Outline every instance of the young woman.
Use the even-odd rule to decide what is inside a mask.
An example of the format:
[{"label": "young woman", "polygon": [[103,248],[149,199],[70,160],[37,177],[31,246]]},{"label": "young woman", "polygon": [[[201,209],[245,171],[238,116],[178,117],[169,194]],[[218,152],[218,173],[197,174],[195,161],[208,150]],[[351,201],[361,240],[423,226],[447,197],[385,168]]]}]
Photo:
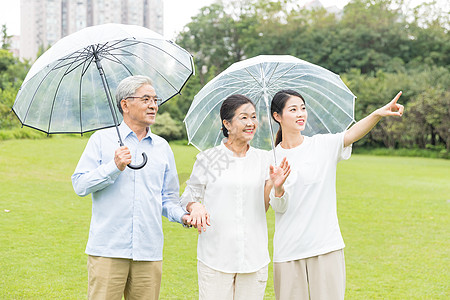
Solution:
[{"label": "young woman", "polygon": [[276,212],[274,243],[274,281],[275,295],[278,300],[297,299],[344,299],[345,289],[345,278],[344,243],[339,229],[336,207],[336,167],[338,162],[349,158],[351,154],[351,145],[363,137],[385,116],[401,116],[404,108],[397,101],[401,92],[388,104],[376,110],[344,132],[336,134],[320,134],[309,137],[301,135],[306,125],[308,114],[303,97],[294,90],[282,90],[273,97],[271,108],[273,118],[281,126],[276,138],[276,156],[288,158],[292,172],[284,186],[289,197],[286,212]]},{"label": "young woman", "polygon": [[[215,300],[226,299],[263,299],[268,275],[268,265],[270,261],[268,250],[268,239],[266,219],[266,212],[270,202],[276,207],[282,207],[285,202],[283,184],[290,171],[288,163],[284,159],[279,167],[271,167],[269,152],[251,147],[249,143],[253,138],[258,125],[254,104],[244,95],[232,95],[223,102],[220,112],[223,133],[225,137],[221,145],[199,153],[181,200],[182,205],[186,205],[191,214],[192,219],[191,223],[203,233],[199,235],[197,252],[198,268],[199,299]],[[194,211],[199,211],[200,201],[209,213],[209,220],[198,218]],[[273,185],[274,190],[270,199],[269,193]],[[211,226],[205,231],[206,224]]]}]

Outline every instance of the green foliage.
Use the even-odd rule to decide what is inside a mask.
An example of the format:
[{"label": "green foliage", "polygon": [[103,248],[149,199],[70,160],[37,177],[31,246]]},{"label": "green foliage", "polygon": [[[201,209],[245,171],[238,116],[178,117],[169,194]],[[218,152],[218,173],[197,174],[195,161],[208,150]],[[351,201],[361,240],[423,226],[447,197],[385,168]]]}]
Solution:
[{"label": "green foliage", "polygon": [[19,126],[20,123],[12,112],[11,110],[17,93],[30,67],[30,66],[28,61],[21,61],[13,56],[12,53],[4,49],[0,49],[0,130],[10,129]]},{"label": "green foliage", "polygon": [[382,71],[378,71],[375,76],[360,73],[359,70],[354,69],[342,76],[344,81],[358,98],[356,104],[355,117],[359,120],[387,102],[400,90],[404,91],[398,103],[405,105],[405,115],[401,118],[385,118],[369,133],[367,137],[358,142],[358,145],[371,147],[382,146],[393,148],[408,148],[413,149],[417,147],[425,149],[427,144],[437,145],[442,144],[448,151],[449,143],[449,135],[448,131],[450,119],[449,109],[450,105],[450,71],[446,68],[431,67],[425,70],[410,70],[400,73],[386,73]]},{"label": "green foliage", "polygon": [[0,130],[0,141],[15,139],[42,139],[47,137],[51,137],[44,133],[27,127],[23,127],[25,128],[19,128],[8,130]]},{"label": "green foliage", "polygon": [[155,124],[153,124],[151,128],[152,132],[160,136],[169,141],[173,140],[177,140],[183,138],[183,128],[182,124],[178,121],[174,120],[168,112],[158,113]]},{"label": "green foliage", "polygon": [[3,24],[2,26],[1,33],[2,37],[1,38],[1,49],[5,49],[6,50],[10,48],[10,42],[11,36],[7,34],[7,29],[6,24]]}]

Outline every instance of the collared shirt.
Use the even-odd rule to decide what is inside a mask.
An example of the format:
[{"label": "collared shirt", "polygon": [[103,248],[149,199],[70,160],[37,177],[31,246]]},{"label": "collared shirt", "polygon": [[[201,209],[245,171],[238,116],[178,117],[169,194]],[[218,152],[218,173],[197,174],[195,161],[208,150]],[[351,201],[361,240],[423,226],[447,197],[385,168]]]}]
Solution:
[{"label": "collared shirt", "polygon": [[142,151],[148,155],[148,163],[141,170],[133,170],[127,167],[122,173],[117,167],[114,161],[115,150],[119,147],[118,137],[115,127],[98,131],[91,136],[72,177],[72,181],[75,192],[80,196],[92,195],[92,215],[86,253],[95,256],[126,258],[141,261],[157,261],[162,260],[163,236],[161,215],[167,217],[170,221],[181,222],[181,217],[187,212],[179,206],[179,183],[173,153],[165,140],[149,131],[140,142],[136,135],[123,121],[119,129],[125,145],[129,148],[132,156],[133,164],[139,164],[142,160]]},{"label": "collared shirt", "polygon": [[270,261],[268,249],[268,238],[264,198],[264,185],[269,176],[270,157],[268,152],[250,147],[245,157],[235,157],[232,152],[223,144],[199,153],[181,200],[183,206],[192,201],[202,202],[209,213],[211,225],[198,238],[197,258],[210,268],[227,273],[248,273],[255,272],[267,265]]}]

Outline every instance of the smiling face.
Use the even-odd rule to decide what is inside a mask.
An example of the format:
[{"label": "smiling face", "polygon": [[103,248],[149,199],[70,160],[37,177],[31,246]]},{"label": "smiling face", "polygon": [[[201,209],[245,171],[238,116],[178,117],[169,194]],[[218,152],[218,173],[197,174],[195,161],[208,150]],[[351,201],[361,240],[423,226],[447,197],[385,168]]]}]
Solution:
[{"label": "smiling face", "polygon": [[[155,123],[156,115],[158,108],[156,101],[156,94],[155,89],[150,85],[146,84],[138,88],[132,98],[122,99],[121,103],[123,112],[124,119],[128,125],[140,127],[145,128]],[[155,101],[148,101],[148,104],[138,98],[145,96],[152,98],[150,99],[155,99]]]},{"label": "smiling face", "polygon": [[281,115],[276,113],[275,119],[281,124],[283,132],[294,131],[299,132],[297,131],[302,131],[305,129],[308,115],[307,113],[305,104],[301,98],[296,96],[291,96],[287,101]]},{"label": "smiling face", "polygon": [[255,107],[251,103],[247,103],[238,107],[235,112],[234,116],[231,121],[224,120],[223,122],[228,131],[228,135],[230,140],[242,140],[248,143],[252,140],[255,134],[258,123],[256,115]]}]

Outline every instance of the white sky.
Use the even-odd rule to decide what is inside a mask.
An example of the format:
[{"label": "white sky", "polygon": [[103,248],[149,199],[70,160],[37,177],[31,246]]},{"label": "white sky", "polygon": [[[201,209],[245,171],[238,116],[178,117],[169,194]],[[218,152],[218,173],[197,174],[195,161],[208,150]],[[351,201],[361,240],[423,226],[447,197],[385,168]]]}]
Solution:
[{"label": "white sky", "polygon": [[[177,32],[181,31],[184,25],[190,22],[192,16],[196,15],[199,11],[200,8],[210,4],[215,0],[164,0],[164,24],[165,36],[168,38],[175,38]],[[20,0],[0,0],[0,26],[6,23],[9,35],[20,35]],[[342,8],[350,1],[348,0],[320,0],[325,7],[336,5],[337,7]],[[407,0],[412,7],[423,2],[428,2],[431,0]],[[438,3],[448,6],[448,0],[438,0]],[[312,0],[298,0],[299,4],[307,3]]]}]

